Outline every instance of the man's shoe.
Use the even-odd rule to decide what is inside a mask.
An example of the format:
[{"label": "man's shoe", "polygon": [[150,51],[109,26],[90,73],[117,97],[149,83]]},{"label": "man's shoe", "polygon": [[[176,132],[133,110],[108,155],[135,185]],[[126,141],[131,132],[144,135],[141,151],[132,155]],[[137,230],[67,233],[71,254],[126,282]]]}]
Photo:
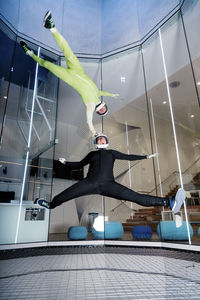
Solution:
[{"label": "man's shoe", "polygon": [[37,202],[37,204],[45,208],[49,209],[49,207],[50,203],[44,199],[38,199]]},{"label": "man's shoe", "polygon": [[22,39],[20,42],[20,45],[25,52],[27,56],[28,54],[29,56],[30,51],[31,53],[32,51],[28,46]]},{"label": "man's shoe", "polygon": [[184,190],[185,189],[179,188],[176,194],[175,199],[176,200],[172,201],[170,199],[170,205],[171,209],[174,213],[174,214],[178,213],[180,209],[186,198],[186,194]]},{"label": "man's shoe", "polygon": [[55,25],[52,19],[51,11],[48,11],[45,16],[44,18],[43,25],[45,28],[50,29],[54,28],[55,26]]}]

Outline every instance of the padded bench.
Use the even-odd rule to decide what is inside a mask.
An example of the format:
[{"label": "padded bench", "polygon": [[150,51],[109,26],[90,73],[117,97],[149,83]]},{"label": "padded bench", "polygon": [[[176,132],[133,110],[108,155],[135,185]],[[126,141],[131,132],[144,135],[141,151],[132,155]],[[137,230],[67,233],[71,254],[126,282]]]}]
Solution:
[{"label": "padded bench", "polygon": [[146,225],[137,225],[132,228],[132,234],[133,238],[138,239],[148,240],[151,239],[153,233],[151,227]]},{"label": "padded bench", "polygon": [[68,233],[67,234],[69,239],[72,240],[83,240],[87,238],[88,232],[85,226],[72,226],[68,229]]},{"label": "padded bench", "polygon": [[[175,221],[161,221],[159,225],[158,223],[157,230],[158,237],[165,240],[188,240],[188,236],[186,223],[184,220],[182,226],[177,228],[176,225]],[[191,239],[193,235],[193,229],[190,223],[189,225],[189,230]]]},{"label": "padded bench", "polygon": [[120,222],[116,221],[105,221],[105,234],[104,236],[104,231],[97,231],[93,226],[92,231],[92,233],[95,239],[121,239],[124,234],[124,230],[122,224]]}]

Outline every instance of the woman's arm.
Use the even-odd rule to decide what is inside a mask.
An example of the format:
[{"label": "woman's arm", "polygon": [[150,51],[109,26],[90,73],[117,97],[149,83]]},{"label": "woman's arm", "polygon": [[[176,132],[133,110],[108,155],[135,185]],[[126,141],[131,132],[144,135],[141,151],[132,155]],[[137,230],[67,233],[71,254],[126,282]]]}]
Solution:
[{"label": "woman's arm", "polygon": [[90,102],[86,104],[86,117],[88,126],[93,135],[97,134],[96,133],[95,129],[93,125],[93,114],[95,110],[95,104],[92,102]]},{"label": "woman's arm", "polygon": [[99,90],[99,96],[109,96],[115,98],[119,96],[119,94],[116,94],[105,91]]}]

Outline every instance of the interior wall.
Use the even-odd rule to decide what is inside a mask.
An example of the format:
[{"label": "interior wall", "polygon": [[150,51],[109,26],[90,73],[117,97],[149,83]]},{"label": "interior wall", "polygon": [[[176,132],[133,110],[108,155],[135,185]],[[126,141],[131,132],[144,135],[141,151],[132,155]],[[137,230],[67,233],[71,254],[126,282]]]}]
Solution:
[{"label": "interior wall", "polygon": [[42,46],[47,49],[61,54],[60,50],[51,36],[42,25],[44,15],[48,10],[52,11],[53,16],[56,26],[67,39],[74,52],[83,55],[100,55],[119,48],[129,46],[136,43],[155,26],[172,10],[178,8],[179,0],[165,0],[159,3],[154,0],[149,1],[127,0],[75,0],[60,0],[56,1],[42,0],[44,1],[36,0],[29,2],[22,0],[12,1],[0,1],[0,16],[7,24],[12,26],[17,31],[19,36]]}]

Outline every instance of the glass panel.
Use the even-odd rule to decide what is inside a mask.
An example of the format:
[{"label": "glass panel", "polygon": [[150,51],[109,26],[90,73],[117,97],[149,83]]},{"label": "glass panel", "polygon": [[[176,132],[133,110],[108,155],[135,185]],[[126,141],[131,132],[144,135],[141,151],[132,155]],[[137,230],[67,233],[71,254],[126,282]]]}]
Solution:
[{"label": "glass panel", "polygon": [[0,22],[0,44],[1,42],[0,55],[1,59],[0,66],[1,64],[0,73],[0,134],[2,138],[3,128],[3,124],[5,117],[6,108],[8,95],[9,83],[10,81],[12,62],[13,53],[15,45],[15,41],[16,37],[14,33],[10,30],[4,24]]},{"label": "glass panel", "polygon": [[[176,14],[162,29],[163,48],[166,54],[166,65],[170,87],[177,136],[184,188],[187,192],[187,208],[190,225],[189,226],[191,231],[195,231],[192,239],[193,243],[199,243],[199,239],[197,233],[200,222],[200,201],[199,197],[200,187],[198,180],[199,176],[200,162],[200,144],[199,140],[200,136],[200,113],[197,95],[188,52],[181,19],[179,14]],[[183,218],[185,222],[185,213],[182,207]]]},{"label": "glass panel", "polygon": [[[200,27],[200,20],[199,16],[200,10],[200,2],[198,1],[193,1],[189,0],[191,1],[184,1],[184,3],[181,10],[183,15],[184,29],[185,27],[187,41],[192,62],[193,69],[195,77],[196,87],[198,91],[199,100],[200,98],[200,40],[196,37],[198,31]],[[199,101],[199,106],[200,104],[200,100]]]},{"label": "glass panel", "polygon": [[[156,32],[148,41],[143,44],[143,48],[145,72],[150,118],[151,116],[151,127],[153,146],[153,152],[158,152],[159,156],[155,159],[156,173],[156,188],[150,191],[150,193],[155,193],[160,196],[169,198],[168,197],[175,194],[179,184],[178,167],[175,147],[173,130],[172,125],[167,91],[164,72],[160,42],[158,34]],[[156,213],[157,217],[155,220],[155,230],[159,237],[162,237],[163,232],[160,233],[159,217],[161,220],[161,227],[164,221],[171,221],[174,217],[170,209],[164,208],[161,211]]]},{"label": "glass panel", "polygon": [[[109,113],[104,119],[104,133],[108,135],[109,141],[109,149],[117,150],[123,153],[128,154],[146,155],[152,153],[149,126],[149,119],[147,109],[142,62],[142,57],[139,48],[136,48],[108,58],[103,60],[103,89],[107,91],[120,94],[119,98],[115,99],[111,98],[103,98],[109,107]],[[154,227],[152,212],[152,208],[148,208],[132,202],[106,197],[105,204],[105,213],[110,221],[120,222],[123,226],[125,232],[121,239],[126,240],[135,240],[131,232],[133,227],[140,225]],[[139,193],[148,194],[155,189],[154,173],[153,168],[153,160],[147,160],[146,159],[136,161],[116,160],[114,167],[114,175],[116,182]],[[122,197],[126,197],[126,192]]]},{"label": "glass panel", "polygon": [[[11,34],[5,35],[5,29],[3,34],[1,31],[2,44],[8,47],[6,59],[1,62],[2,67],[1,84],[1,97],[5,96],[5,87],[9,88],[7,101],[7,105],[1,108],[5,111],[5,117],[1,115],[1,121],[4,117],[4,126],[2,132],[2,143],[0,151],[1,159],[1,202],[8,203],[3,205],[1,222],[3,222],[1,226],[4,230],[0,243],[5,243],[43,241],[47,241],[48,231],[48,212],[34,204],[35,197],[41,194],[49,198],[51,193],[51,184],[53,168],[53,149],[55,130],[56,104],[57,92],[57,79],[43,70],[39,70],[35,100],[34,95],[36,65],[35,61],[25,54],[18,42],[12,45]],[[29,146],[32,105],[34,99],[36,104],[34,108],[33,121],[32,138]],[[9,54],[13,48],[15,49],[12,64],[8,62]],[[50,60],[56,63],[58,59],[56,55],[51,55]],[[10,219],[9,233],[4,229],[7,228],[6,220]],[[29,43],[30,47],[37,52],[37,48]],[[6,68],[6,63],[8,63],[8,70],[12,71],[10,75]],[[44,57],[50,54],[43,52]]]},{"label": "glass panel", "polygon": [[[15,205],[15,201],[19,201],[20,197],[24,163],[23,154],[24,156],[24,146],[23,139],[21,139],[17,124],[17,117],[16,117],[19,100],[19,88],[14,77],[14,62],[13,57],[16,44],[15,41],[15,36],[6,26],[1,23],[0,37],[1,39],[1,66],[0,70],[1,74],[0,77],[1,83],[0,90],[1,94],[0,115],[1,137],[0,161],[1,161],[0,189],[1,215],[1,234],[0,243],[3,244],[14,243],[15,239],[18,213],[18,205]],[[9,221],[9,227],[7,226]]]},{"label": "glass panel", "polygon": [[[28,208],[22,210],[19,231],[18,242],[48,241],[49,211],[45,209],[33,204],[36,198],[43,198],[50,201],[53,169],[53,161],[55,134],[56,106],[57,106],[57,89],[58,79],[49,71],[42,67],[38,67],[38,71],[35,74],[37,80],[33,87],[31,84],[32,73],[29,69],[30,76],[28,81],[29,83],[26,93],[26,97],[21,101],[18,113],[18,121],[21,127],[21,131],[24,133],[24,137],[28,145],[30,125],[32,126],[28,162],[26,177],[26,182],[24,192],[24,199],[32,202]],[[52,54],[41,49],[39,56],[44,59],[50,61],[56,65],[59,61],[58,56]],[[33,121],[31,125],[31,119],[33,116]],[[32,106],[34,100],[34,109]]]},{"label": "glass panel", "polygon": [[[58,120],[57,125],[57,138],[58,142],[55,147],[55,168],[54,172],[52,196],[53,197],[82,179],[86,175],[88,167],[81,169],[74,169],[66,168],[59,163],[58,160],[61,156],[69,161],[79,161],[85,157],[90,151],[94,150],[92,138],[86,120],[86,109],[78,92],[63,81],[60,81],[59,90],[58,112],[57,116]],[[51,210],[49,237],[49,241],[60,240],[70,240],[67,234],[70,227],[75,225],[86,226],[89,232],[87,238],[88,239],[92,239],[94,238],[91,231],[92,224],[97,214],[101,216],[103,215],[103,208],[102,197],[98,195],[91,195],[87,196],[83,196],[69,201]],[[95,59],[79,59],[86,72],[99,88],[101,71],[100,66],[100,61]],[[94,114],[94,125],[97,131],[101,120],[102,119]],[[61,66],[66,67],[65,59],[62,59]]]}]

